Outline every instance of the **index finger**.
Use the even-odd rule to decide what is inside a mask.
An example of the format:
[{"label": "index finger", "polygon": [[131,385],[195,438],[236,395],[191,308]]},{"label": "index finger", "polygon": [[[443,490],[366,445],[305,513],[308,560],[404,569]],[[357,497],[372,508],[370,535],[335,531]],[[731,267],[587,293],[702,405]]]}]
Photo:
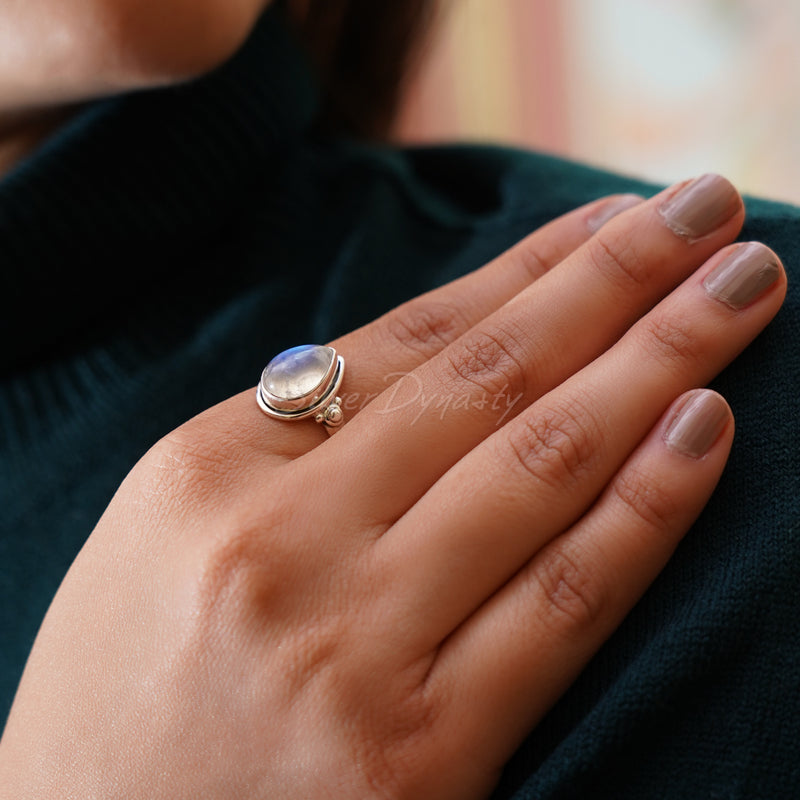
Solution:
[{"label": "index finger", "polygon": [[[341,391],[345,421],[349,420],[400,376],[418,367],[560,263],[595,234],[609,219],[644,201],[640,195],[620,193],[593,201],[549,222],[479,269],[407,302],[368,324],[329,343],[346,360],[345,374]],[[262,467],[267,458],[282,463],[306,453],[327,439],[324,428],[309,421],[294,425],[268,419],[258,408],[251,390],[247,390],[196,417],[179,431],[172,434],[193,441],[209,438],[203,435],[197,436],[198,428],[212,433],[215,440],[220,430],[226,431],[226,442],[235,444],[238,463],[249,470],[245,452],[250,453]]]}]

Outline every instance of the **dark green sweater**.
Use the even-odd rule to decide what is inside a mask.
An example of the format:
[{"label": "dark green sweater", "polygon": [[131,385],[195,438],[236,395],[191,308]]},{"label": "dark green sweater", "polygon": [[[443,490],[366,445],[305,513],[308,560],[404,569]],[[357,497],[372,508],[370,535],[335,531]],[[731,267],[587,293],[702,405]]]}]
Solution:
[{"label": "dark green sweater", "polygon": [[[424,290],[477,267],[547,220],[585,201],[614,191],[652,191],[636,181],[539,155],[503,149],[463,146],[402,151],[316,137],[311,131],[317,96],[309,70],[274,11],[267,14],[238,57],[211,76],[189,86],[134,95],[89,106],[0,184],[0,717],[4,717],[39,623],[62,577],[126,472],[155,440],[203,408],[254,384],[270,355],[297,342],[329,340]],[[792,274],[800,256],[800,211],[788,206],[749,200],[746,238],[760,238],[779,252],[790,272],[790,296],[776,323],[715,383],[735,408],[738,432],[732,460],[714,500],[654,587],[511,763],[497,797],[575,798],[776,798],[800,796],[797,742],[800,738],[800,480],[798,460],[800,298]]]}]

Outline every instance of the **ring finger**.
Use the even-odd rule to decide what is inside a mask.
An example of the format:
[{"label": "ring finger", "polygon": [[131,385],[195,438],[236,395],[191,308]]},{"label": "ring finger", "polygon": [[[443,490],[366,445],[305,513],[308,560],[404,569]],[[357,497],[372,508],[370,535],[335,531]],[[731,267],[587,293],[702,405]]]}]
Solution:
[{"label": "ring finger", "polygon": [[[412,371],[558,264],[586,241],[610,219],[644,200],[639,195],[623,194],[606,197],[578,208],[541,227],[482,268],[405,303],[374,321],[330,343],[346,360],[345,378],[341,391],[345,419],[349,420],[399,376]],[[322,426],[311,424],[291,425],[267,423],[253,401],[252,391],[248,390],[193,420],[192,427],[206,426],[212,431],[224,426],[230,429],[230,440],[235,442],[240,460],[244,444],[249,443],[254,449],[254,456],[263,464],[265,453],[282,461],[309,451],[327,438]],[[196,430],[187,438],[197,440]]]}]

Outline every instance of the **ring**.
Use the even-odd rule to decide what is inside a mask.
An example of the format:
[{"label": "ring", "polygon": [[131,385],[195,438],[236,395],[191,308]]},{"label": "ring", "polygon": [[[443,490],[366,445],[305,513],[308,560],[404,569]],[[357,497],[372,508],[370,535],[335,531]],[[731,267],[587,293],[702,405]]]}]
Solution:
[{"label": "ring", "polygon": [[340,397],[336,394],[342,382],[344,371],[344,359],[331,347],[319,345],[301,345],[286,350],[274,357],[263,370],[257,390],[257,402],[262,411],[272,417],[284,420],[297,420],[312,417],[327,428],[337,428],[344,420]]}]

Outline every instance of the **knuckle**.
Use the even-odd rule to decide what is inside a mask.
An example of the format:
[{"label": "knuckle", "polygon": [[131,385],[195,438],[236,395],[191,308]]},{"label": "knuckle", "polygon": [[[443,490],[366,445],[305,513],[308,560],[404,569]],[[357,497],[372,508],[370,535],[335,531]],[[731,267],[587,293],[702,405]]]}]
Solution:
[{"label": "knuckle", "polygon": [[562,542],[547,549],[534,561],[530,579],[543,607],[539,611],[540,619],[553,630],[569,635],[582,633],[596,625],[600,621],[609,605],[610,588],[598,565],[585,554]]},{"label": "knuckle", "polygon": [[495,395],[506,392],[512,395],[526,395],[527,371],[525,365],[525,353],[518,337],[511,333],[508,327],[487,326],[481,330],[471,332],[445,352],[451,370],[454,383],[459,386],[465,382],[474,385],[481,391],[491,395]]},{"label": "knuckle", "polygon": [[150,448],[136,467],[139,478],[144,484],[142,489],[155,500],[179,495],[190,498],[195,502],[209,500],[231,480],[229,466],[224,454],[217,448],[200,439],[194,439],[184,428],[178,428],[167,435]]},{"label": "knuckle", "polygon": [[262,509],[252,516],[226,514],[214,534],[196,546],[195,569],[191,571],[192,593],[199,612],[198,618],[214,618],[251,620],[270,611],[275,606],[286,600],[298,584],[301,568],[289,542],[295,527],[290,510],[278,502],[266,510]]},{"label": "knuckle", "polygon": [[571,403],[548,409],[536,414],[526,416],[509,429],[509,442],[513,455],[526,473],[549,486],[559,489],[575,484],[591,471],[599,458],[602,439],[599,424],[594,417],[575,401]]},{"label": "knuckle", "polygon": [[428,300],[417,300],[403,305],[388,314],[386,320],[386,329],[392,341],[400,344],[403,348],[428,358],[442,350],[457,338],[461,331],[468,327],[462,311],[454,306],[440,301]]},{"label": "knuckle", "polygon": [[178,492],[195,500],[209,500],[232,481],[233,461],[230,454],[203,436],[194,436],[190,422],[163,437],[151,448],[142,460],[142,468],[147,471],[154,489],[161,493],[174,495]]},{"label": "knuckle", "polygon": [[664,532],[669,531],[679,512],[679,506],[674,496],[660,486],[657,480],[635,471],[625,471],[616,478],[612,485],[614,494],[622,503],[625,510],[633,514],[634,519],[638,520],[649,529]]},{"label": "knuckle", "polygon": [[213,609],[219,611],[233,602],[244,604],[246,598],[250,598],[256,583],[254,575],[256,568],[262,561],[255,547],[253,533],[243,527],[235,530],[227,530],[224,536],[210,543],[204,548],[199,565],[194,574],[195,594],[199,606],[205,610]]},{"label": "knuckle", "polygon": [[588,243],[588,251],[591,261],[601,275],[613,284],[614,288],[627,292],[640,289],[648,283],[652,275],[652,269],[646,260],[641,256],[629,234],[601,229]]},{"label": "knuckle", "polygon": [[679,368],[685,368],[686,362],[698,362],[702,355],[702,348],[699,342],[688,331],[685,323],[671,317],[663,315],[656,316],[650,315],[644,321],[644,343],[650,355],[656,359],[658,363],[666,365],[673,365]]},{"label": "knuckle", "polygon": [[395,711],[390,715],[384,716],[380,723],[380,730],[366,737],[354,749],[355,760],[361,767],[364,785],[369,788],[368,796],[383,799],[413,796],[409,792],[409,783],[416,783],[415,776],[440,767],[439,763],[432,763],[430,743],[431,732],[438,726],[438,720],[445,705],[427,693],[418,689],[406,693],[395,705]]},{"label": "knuckle", "polygon": [[557,257],[553,254],[545,252],[541,244],[534,244],[532,237],[528,237],[508,251],[506,256],[511,264],[520,271],[529,282],[533,282],[544,274],[550,269],[550,265],[557,261]]}]

